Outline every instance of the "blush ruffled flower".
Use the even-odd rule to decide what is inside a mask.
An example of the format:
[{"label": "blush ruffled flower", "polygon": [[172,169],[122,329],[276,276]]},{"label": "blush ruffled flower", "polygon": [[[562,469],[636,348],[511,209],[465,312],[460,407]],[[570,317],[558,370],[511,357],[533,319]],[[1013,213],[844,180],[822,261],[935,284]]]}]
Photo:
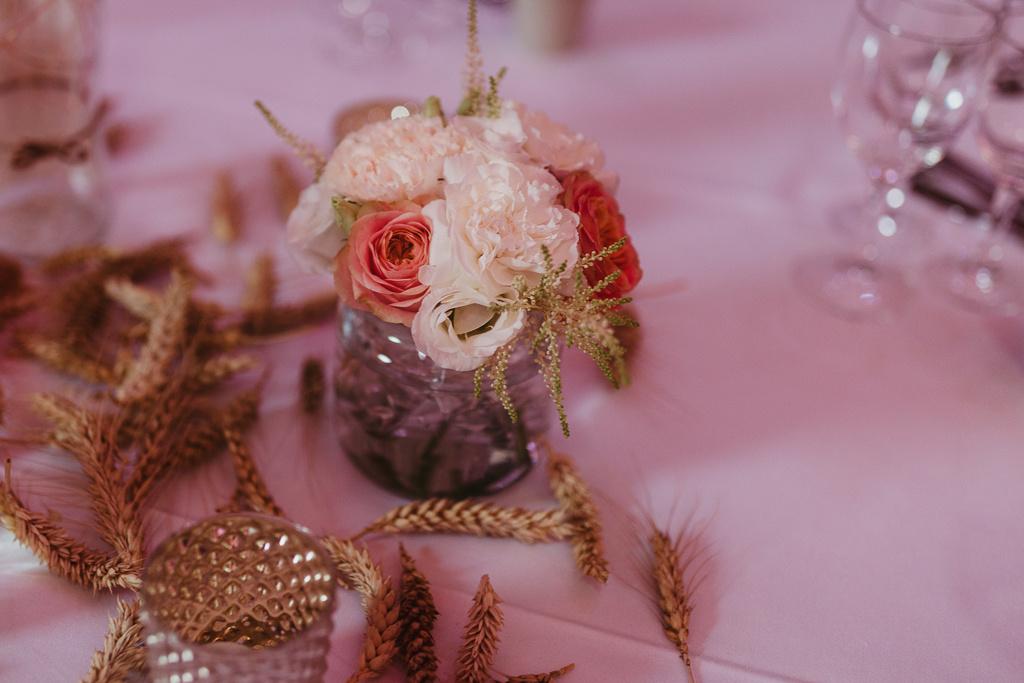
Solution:
[{"label": "blush ruffled flower", "polygon": [[441,195],[443,163],[446,157],[461,152],[466,143],[461,134],[451,127],[445,127],[439,117],[411,116],[370,124],[344,138],[332,154],[324,170],[322,182],[333,193],[360,202],[374,201],[383,202],[430,199]]},{"label": "blush ruffled flower", "polygon": [[558,177],[569,172],[583,170],[591,172],[609,191],[614,192],[618,186],[618,177],[604,168],[605,159],[603,153],[596,142],[560,123],[553,121],[544,112],[529,110],[521,105],[516,105],[525,136],[524,149],[532,160],[551,169]]},{"label": "blush ruffled flower", "polygon": [[545,269],[542,247],[546,247],[556,264],[566,263],[570,270],[578,258],[576,226],[579,218],[557,201],[562,190],[554,176],[540,167],[487,157],[473,153],[451,158],[445,163],[444,174],[446,182],[444,199],[432,202],[423,209],[435,228],[430,257],[431,279],[439,281],[464,278],[477,282],[484,291],[498,291],[511,288],[520,275],[530,284],[535,284]]},{"label": "blush ruffled flower", "polygon": [[287,242],[290,253],[299,265],[308,272],[326,274],[333,270],[336,255],[344,246],[346,239],[345,233],[336,223],[330,194],[318,183],[314,183],[303,191],[296,206],[291,213],[287,222]]}]

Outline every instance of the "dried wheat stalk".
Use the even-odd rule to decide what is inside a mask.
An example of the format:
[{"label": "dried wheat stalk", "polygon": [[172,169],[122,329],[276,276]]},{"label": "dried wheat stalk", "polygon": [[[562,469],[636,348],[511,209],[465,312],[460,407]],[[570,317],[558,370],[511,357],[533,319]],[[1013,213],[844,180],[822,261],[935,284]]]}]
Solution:
[{"label": "dried wheat stalk", "polygon": [[406,680],[412,683],[436,683],[438,663],[433,636],[433,630],[438,614],[428,580],[418,569],[413,559],[400,544],[400,551],[402,571],[400,591],[400,604],[401,630],[398,640],[398,646],[403,658],[407,673]]},{"label": "dried wheat stalk", "polygon": [[100,535],[114,549],[121,560],[135,571],[140,571],[144,563],[143,536],[141,520],[127,497],[127,492],[116,468],[117,462],[115,457],[117,426],[110,421],[77,405],[62,397],[44,394],[33,397],[33,404],[37,411],[51,419],[54,428],[51,436],[53,443],[74,455],[87,478],[90,503]]},{"label": "dried wheat stalk", "polygon": [[241,205],[239,197],[229,172],[225,170],[219,173],[216,179],[210,203],[210,229],[213,236],[223,244],[229,244],[237,240],[241,231]]},{"label": "dried wheat stalk", "polygon": [[0,330],[8,320],[12,320],[30,311],[37,304],[37,296],[31,292],[0,298]]},{"label": "dried wheat stalk", "polygon": [[180,272],[190,280],[198,282],[209,282],[210,278],[195,267],[188,254],[186,240],[179,238],[169,238],[153,242],[136,249],[115,255],[111,260],[105,277],[126,277],[133,280],[145,279],[154,275],[176,270]]},{"label": "dried wheat stalk", "polygon": [[90,448],[91,439],[87,434],[90,427],[90,416],[88,411],[64,396],[54,394],[42,393],[31,396],[31,406],[36,413],[50,422],[52,426],[46,439],[52,444],[73,452],[80,452]]},{"label": "dried wheat stalk", "polygon": [[82,683],[126,683],[131,672],[146,670],[146,657],[142,637],[142,626],[139,620],[139,602],[128,603],[117,600],[118,614],[111,618],[107,634],[104,639],[103,649],[94,653],[91,661],[89,673],[82,679]]},{"label": "dried wheat stalk", "polygon": [[89,267],[68,278],[56,288],[54,308],[61,322],[61,336],[70,348],[95,343],[96,332],[101,328],[107,319],[109,302],[105,289],[105,282],[112,278],[129,279],[147,278],[172,268],[197,281],[206,279],[192,264],[184,250],[185,244],[180,240],[166,240],[153,243],[142,248],[124,253],[110,252],[88,263]]},{"label": "dried wheat stalk", "polygon": [[323,364],[318,358],[310,357],[305,360],[302,366],[300,378],[300,395],[303,412],[309,415],[316,415],[321,409],[325,394],[325,376]]},{"label": "dried wheat stalk", "polygon": [[243,433],[258,419],[260,393],[258,389],[250,389],[236,395],[224,409],[217,410],[208,406],[198,405],[192,406],[181,422],[185,425],[180,442],[176,449],[171,469],[181,469],[197,465],[211,459],[228,447],[223,428],[224,424],[230,424]]},{"label": "dried wheat stalk", "polygon": [[269,254],[264,253],[256,258],[246,275],[246,290],[243,305],[245,310],[257,313],[266,311],[273,307],[275,301],[278,284],[273,257]]},{"label": "dried wheat stalk", "polygon": [[224,511],[249,510],[281,517],[285,516],[284,511],[277,505],[265,483],[240,432],[226,427],[223,431],[236,474],[237,486],[232,502]]},{"label": "dried wheat stalk", "polygon": [[285,156],[275,155],[270,162],[273,190],[277,211],[282,221],[287,221],[292,211],[298,204],[301,186],[292,171]]},{"label": "dried wheat stalk", "polygon": [[184,344],[186,316],[191,289],[191,283],[175,270],[170,285],[162,298],[160,312],[152,322],[146,342],[137,358],[115,391],[115,398],[122,403],[137,401],[153,395],[167,383],[172,364]]},{"label": "dried wheat stalk", "polygon": [[236,477],[236,488],[232,502],[225,510],[248,509],[285,518],[285,513],[274,500],[260,472],[244,439],[244,425],[239,423],[240,417],[231,415],[222,424],[223,432],[232,461]]},{"label": "dried wheat stalk", "polygon": [[47,517],[28,510],[12,489],[11,465],[8,459],[5,464],[5,478],[0,490],[0,519],[21,543],[30,550],[56,574],[78,585],[97,591],[103,590],[128,589],[136,590],[142,586],[138,570],[114,555],[93,550],[74,540],[66,532]]},{"label": "dried wheat stalk", "polygon": [[664,633],[676,648],[686,668],[687,674],[691,683],[695,681],[688,641],[690,617],[694,606],[691,586],[687,576],[687,569],[693,558],[684,558],[685,551],[684,538],[681,534],[674,540],[665,532],[652,524],[649,540],[651,563],[651,575],[653,579],[657,605],[661,618]]},{"label": "dried wheat stalk", "polygon": [[256,357],[249,355],[228,356],[220,355],[200,363],[190,371],[185,381],[186,391],[193,393],[199,393],[216,387],[237,375],[254,369],[259,366],[259,361]]},{"label": "dried wheat stalk", "polygon": [[157,316],[160,308],[161,298],[158,293],[138,285],[126,278],[109,278],[104,283],[104,293],[112,300],[119,304],[135,317],[145,320],[151,320]]},{"label": "dried wheat stalk", "polygon": [[481,579],[470,610],[457,662],[456,677],[457,683],[489,683],[491,679],[489,673],[498,646],[499,634],[503,624],[503,615],[499,605],[501,601],[491,584],[488,575],[483,575]]},{"label": "dried wheat stalk", "polygon": [[547,469],[551,489],[562,508],[576,525],[577,531],[570,540],[577,565],[584,574],[603,583],[607,582],[609,575],[608,562],[605,556],[601,521],[590,490],[579,474],[571,458],[567,455],[549,450]]},{"label": "dried wheat stalk", "polygon": [[180,378],[163,389],[154,397],[146,401],[137,409],[140,414],[135,436],[138,442],[138,454],[125,486],[125,495],[136,511],[140,510],[155,488],[162,482],[173,467],[180,453],[179,445],[185,434],[194,401],[191,395],[181,389]]},{"label": "dried wheat stalk", "polygon": [[68,347],[76,349],[80,354],[83,349],[92,349],[95,345],[97,334],[108,318],[108,301],[102,289],[102,284],[105,276],[100,268],[81,272],[68,279],[54,290],[55,302],[52,307],[59,321],[59,331],[57,335]]},{"label": "dried wheat stalk", "polygon": [[323,542],[339,572],[339,580],[345,588],[359,592],[367,619],[367,629],[357,671],[348,679],[348,683],[355,683],[379,677],[396,653],[400,627],[399,604],[390,580],[383,573],[365,550],[357,547],[352,543],[332,537],[325,537]]},{"label": "dried wheat stalk", "polygon": [[492,503],[437,498],[412,502],[391,511],[375,521],[358,534],[356,538],[375,533],[449,533],[498,538],[508,538],[527,543],[538,543],[560,541],[572,537],[576,532],[575,527],[562,509],[552,509],[535,511],[516,507],[502,507]]},{"label": "dried wheat stalk", "polygon": [[[119,304],[135,317],[145,321],[152,321],[160,313],[162,297],[159,293],[136,284],[127,278],[118,277],[107,279],[104,284],[104,291],[109,298]],[[216,320],[226,313],[218,304],[205,301],[191,300],[189,304],[187,330],[193,334],[198,332],[204,322]],[[148,327],[143,325],[134,329],[148,330]]]},{"label": "dried wheat stalk", "polygon": [[557,670],[546,673],[538,674],[513,676],[505,679],[504,683],[550,683],[563,677],[575,669],[575,664],[569,664]]},{"label": "dried wheat stalk", "polygon": [[19,262],[0,253],[0,300],[18,294],[21,290],[23,286],[24,275],[22,267]]},{"label": "dried wheat stalk", "polygon": [[295,304],[287,304],[274,306],[257,314],[250,313],[245,316],[240,329],[244,334],[256,337],[271,336],[322,323],[333,316],[336,312],[338,303],[336,294],[332,292],[314,296]]},{"label": "dried wheat stalk", "polygon": [[89,245],[85,246],[69,248],[54,255],[43,261],[40,268],[43,273],[49,276],[57,276],[73,269],[111,259],[115,256],[115,252],[108,247],[96,245]]},{"label": "dried wheat stalk", "polygon": [[50,368],[58,372],[72,376],[93,384],[109,385],[114,383],[116,375],[115,370],[100,360],[81,355],[63,341],[48,339],[38,335],[26,334],[18,336],[19,346],[27,353]]}]

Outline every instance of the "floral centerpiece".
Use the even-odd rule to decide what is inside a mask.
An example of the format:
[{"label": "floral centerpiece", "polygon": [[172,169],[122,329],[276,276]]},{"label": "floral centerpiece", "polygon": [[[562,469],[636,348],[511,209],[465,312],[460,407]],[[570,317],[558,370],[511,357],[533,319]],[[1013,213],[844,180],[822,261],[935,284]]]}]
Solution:
[{"label": "floral centerpiece", "polygon": [[419,112],[368,125],[344,138],[326,159],[286,131],[264,108],[267,119],[309,159],[318,176],[303,192],[286,228],[291,252],[308,270],[331,275],[345,311],[366,313],[380,322],[408,328],[417,356],[441,370],[472,373],[476,397],[489,388],[514,422],[521,412],[510,390],[509,372],[519,349],[528,349],[557,408],[564,433],[570,433],[563,402],[560,356],[563,346],[576,347],[591,357],[615,387],[625,382],[624,351],[613,328],[635,323],[620,312],[642,271],[614,195],[618,179],[605,168],[599,145],[542,113],[499,96],[504,70],[484,81],[477,37],[475,3],[471,1],[464,97],[455,113],[447,116],[438,97],[429,97]]}]

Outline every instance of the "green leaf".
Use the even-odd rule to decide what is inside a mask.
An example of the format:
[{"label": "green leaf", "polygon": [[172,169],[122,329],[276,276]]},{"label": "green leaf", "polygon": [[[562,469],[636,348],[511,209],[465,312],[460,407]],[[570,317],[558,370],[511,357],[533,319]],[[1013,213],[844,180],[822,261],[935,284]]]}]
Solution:
[{"label": "green leaf", "polygon": [[341,229],[347,238],[358,212],[359,206],[341,196],[336,196],[331,197],[331,201],[334,212],[335,222]]}]

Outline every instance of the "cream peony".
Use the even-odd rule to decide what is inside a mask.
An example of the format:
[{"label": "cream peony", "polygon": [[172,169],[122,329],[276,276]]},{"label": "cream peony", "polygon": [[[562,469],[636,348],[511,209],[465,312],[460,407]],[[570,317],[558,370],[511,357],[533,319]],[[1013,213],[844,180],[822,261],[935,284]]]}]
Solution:
[{"label": "cream peony", "polygon": [[558,173],[565,173],[581,170],[589,171],[610,191],[614,192],[618,184],[617,178],[614,174],[604,170],[604,155],[597,143],[563,125],[552,120],[544,112],[527,110],[524,106],[517,104],[516,107],[525,137],[524,148],[530,158]]},{"label": "cream peony", "polygon": [[420,278],[431,282],[467,278],[488,291],[508,290],[520,275],[533,285],[545,269],[542,246],[547,246],[556,265],[565,262],[570,270],[578,258],[578,216],[557,202],[562,188],[552,175],[540,167],[471,153],[450,158],[445,164],[445,198],[429,203],[422,212],[434,225],[429,268]]},{"label": "cream peony", "polygon": [[482,116],[458,116],[453,118],[450,125],[456,135],[461,136],[464,151],[476,151],[488,156],[494,156],[526,162],[530,161],[523,149],[527,139],[517,108],[512,102],[504,102],[499,118],[493,118]]},{"label": "cream peony", "polygon": [[346,237],[343,231],[335,222],[335,215],[331,200],[331,194],[319,183],[314,183],[305,189],[301,194],[297,205],[290,214],[287,224],[287,241],[290,254],[303,269],[311,273],[330,274],[334,268],[335,257],[345,244]]},{"label": "cream peony", "polygon": [[420,304],[419,310],[412,321],[411,330],[417,349],[428,356],[440,367],[457,371],[475,370],[486,362],[496,350],[512,340],[523,327],[525,316],[524,311],[509,311],[494,313],[492,306],[507,301],[507,295],[492,297],[465,280],[458,281],[434,285]]},{"label": "cream peony", "polygon": [[461,152],[466,144],[462,134],[453,127],[445,127],[439,117],[426,117],[417,115],[368,125],[344,138],[332,154],[325,168],[322,181],[333,193],[361,202],[373,201],[388,202],[429,199],[440,196],[443,164],[446,157]]}]

